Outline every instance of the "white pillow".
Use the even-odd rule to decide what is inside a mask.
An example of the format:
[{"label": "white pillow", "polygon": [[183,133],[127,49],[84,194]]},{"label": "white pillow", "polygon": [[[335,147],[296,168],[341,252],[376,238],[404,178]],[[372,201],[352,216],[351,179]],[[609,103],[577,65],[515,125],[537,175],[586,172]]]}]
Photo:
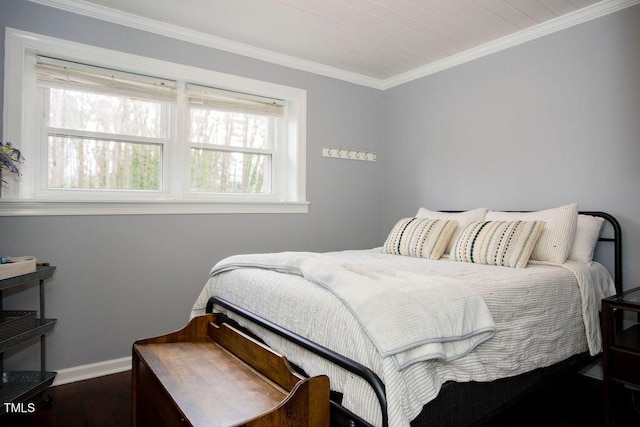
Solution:
[{"label": "white pillow", "polygon": [[593,259],[594,252],[604,223],[604,218],[581,214],[578,215],[576,232],[573,244],[570,251],[568,258],[570,260],[587,263],[590,263]]},{"label": "white pillow", "polygon": [[486,216],[485,221],[512,221],[516,220],[527,221],[531,221],[540,220],[546,222],[542,233],[531,256],[531,260],[543,261],[558,264],[564,263],[567,259],[572,246],[576,232],[577,224],[578,210],[577,203],[574,203],[556,208],[533,212],[515,212],[489,211]]},{"label": "white pillow", "polygon": [[487,208],[482,208],[461,212],[452,213],[437,211],[433,211],[423,207],[421,207],[416,216],[418,218],[441,219],[456,221],[458,225],[453,234],[445,250],[445,254],[449,254],[458,236],[464,227],[471,222],[482,221],[484,220],[488,210]]}]

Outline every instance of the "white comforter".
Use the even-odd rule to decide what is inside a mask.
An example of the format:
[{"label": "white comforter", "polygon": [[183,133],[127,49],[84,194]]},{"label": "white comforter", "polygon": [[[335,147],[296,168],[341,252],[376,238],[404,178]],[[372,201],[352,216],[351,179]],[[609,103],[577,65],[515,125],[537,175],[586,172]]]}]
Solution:
[{"label": "white comforter", "polygon": [[444,277],[418,274],[382,266],[365,266],[361,264],[341,260],[333,256],[306,252],[284,252],[280,253],[240,255],[232,256],[218,263],[210,273],[210,277],[236,269],[256,268],[303,276],[311,286],[322,286],[334,294],[350,309],[382,357],[391,357],[399,370],[417,362],[432,359],[451,361],[463,356],[495,334],[495,326],[486,303],[473,289],[460,281]]},{"label": "white comforter", "polygon": [[[392,357],[382,357],[350,309],[325,287],[311,286],[303,276],[255,268],[235,269],[216,275],[209,280],[193,307],[192,316],[203,313],[210,296],[217,295],[371,368],[385,382],[390,426],[408,426],[410,421],[417,416],[424,405],[437,396],[442,384],[447,381],[491,381],[498,378],[516,375],[555,363],[588,349],[593,353],[601,350],[597,317],[600,297],[614,294],[613,282],[601,264],[573,264],[563,266],[532,265],[523,269],[479,265],[441,260],[435,261],[383,254],[378,249],[363,251],[348,251],[325,254],[340,261],[378,268],[400,270],[419,275],[433,275],[463,282],[484,298],[496,325],[496,335],[461,358],[447,362],[436,360],[423,361],[399,370]],[[332,389],[344,393],[343,405],[373,424],[379,425],[381,420],[376,397],[364,381],[288,342],[227,312],[231,317],[258,333],[268,344],[305,370],[310,375],[326,374],[330,376]]]}]

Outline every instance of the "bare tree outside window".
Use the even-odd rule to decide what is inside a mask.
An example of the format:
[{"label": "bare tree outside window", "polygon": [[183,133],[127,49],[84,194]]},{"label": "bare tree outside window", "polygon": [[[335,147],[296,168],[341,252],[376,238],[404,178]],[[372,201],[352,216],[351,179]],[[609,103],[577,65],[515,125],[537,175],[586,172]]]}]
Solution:
[{"label": "bare tree outside window", "polygon": [[275,119],[259,115],[199,108],[190,108],[190,120],[191,142],[198,147],[191,148],[191,191],[214,193],[240,193],[263,194],[271,192],[270,174],[272,154],[270,154],[271,144],[269,139],[270,125]]},{"label": "bare tree outside window", "polygon": [[48,187],[52,189],[133,190],[161,190],[162,145],[152,141],[166,137],[163,122],[163,105],[159,102],[132,99],[128,97],[66,89],[50,88],[47,93],[49,102],[48,115]]}]

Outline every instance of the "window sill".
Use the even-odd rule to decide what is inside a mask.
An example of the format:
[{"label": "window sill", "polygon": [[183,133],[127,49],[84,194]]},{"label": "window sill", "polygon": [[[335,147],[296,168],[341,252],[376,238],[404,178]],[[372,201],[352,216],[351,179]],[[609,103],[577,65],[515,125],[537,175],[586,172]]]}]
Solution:
[{"label": "window sill", "polygon": [[219,214],[242,213],[308,213],[309,202],[246,202],[174,201],[35,201],[5,200],[0,202],[0,216],[61,216],[84,215],[146,215],[169,214]]}]

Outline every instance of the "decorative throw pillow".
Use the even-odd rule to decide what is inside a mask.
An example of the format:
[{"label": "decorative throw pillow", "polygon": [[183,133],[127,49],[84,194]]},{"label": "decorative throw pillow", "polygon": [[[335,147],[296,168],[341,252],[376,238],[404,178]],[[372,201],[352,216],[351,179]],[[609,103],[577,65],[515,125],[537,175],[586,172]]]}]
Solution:
[{"label": "decorative throw pillow", "polygon": [[579,214],[578,216],[576,232],[573,244],[569,253],[568,259],[570,260],[587,263],[592,262],[596,244],[600,236],[604,221],[603,217],[597,217],[589,215]]},{"label": "decorative throw pillow", "polygon": [[451,237],[457,226],[457,222],[448,220],[443,220],[420,218],[404,218],[396,223],[386,240],[383,249],[384,252],[391,254],[427,258],[435,260],[439,259],[442,255]]},{"label": "decorative throw pillow", "polygon": [[525,268],[533,250],[543,230],[544,221],[479,221],[470,223],[464,228],[455,242],[449,256],[449,260],[518,268]]},{"label": "decorative throw pillow", "polygon": [[578,208],[577,203],[574,203],[556,208],[533,212],[511,212],[489,211],[485,219],[488,221],[500,220],[501,221],[512,221],[516,220],[525,221],[532,221],[539,220],[545,222],[544,229],[535,248],[531,256],[531,260],[543,261],[558,264],[564,263],[567,259],[575,236],[578,213]]},{"label": "decorative throw pillow", "polygon": [[447,254],[451,251],[453,244],[464,227],[469,223],[475,221],[483,221],[488,211],[488,208],[481,208],[460,212],[451,212],[433,211],[423,207],[421,207],[417,213],[416,217],[420,218],[443,219],[456,221],[458,225],[451,238],[444,253]]}]

